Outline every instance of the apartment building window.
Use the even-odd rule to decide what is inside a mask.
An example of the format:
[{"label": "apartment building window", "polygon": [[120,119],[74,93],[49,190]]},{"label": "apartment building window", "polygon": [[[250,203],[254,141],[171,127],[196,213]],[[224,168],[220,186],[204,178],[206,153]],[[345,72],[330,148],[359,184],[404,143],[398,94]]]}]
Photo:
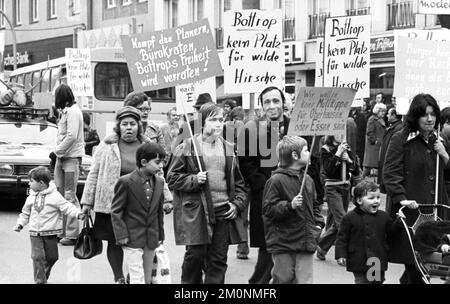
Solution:
[{"label": "apartment building window", "polygon": [[369,0],[348,0],[346,12],[348,16],[355,15],[365,15],[370,14],[370,5]]},{"label": "apartment building window", "polygon": [[35,23],[39,21],[39,0],[30,0],[30,23]]},{"label": "apartment building window", "polygon": [[295,0],[274,0],[274,8],[278,9],[282,9],[283,13],[283,40],[286,41],[291,41],[295,40]]},{"label": "apartment building window", "polygon": [[116,1],[114,0],[107,0],[107,9],[114,8],[116,7]]},{"label": "apartment building window", "polygon": [[80,8],[80,0],[71,0],[71,3],[72,15],[79,15],[81,11]]},{"label": "apartment building window", "polygon": [[[1,15],[0,18],[0,28],[3,29],[5,28],[5,19],[3,15]],[[0,8],[4,13],[5,11],[5,1],[7,0],[0,0]]]},{"label": "apartment building window", "polygon": [[131,0],[122,0],[122,6],[126,6],[131,5]]},{"label": "apartment building window", "polygon": [[202,19],[204,15],[204,9],[203,0],[189,0],[189,20],[192,22],[194,22]]},{"label": "apartment building window", "polygon": [[415,14],[413,11],[414,1],[396,0],[388,0],[388,30],[398,29],[409,28],[415,27]]},{"label": "apartment building window", "polygon": [[48,0],[48,19],[55,19],[57,18],[56,1],[57,0]]},{"label": "apartment building window", "polygon": [[242,8],[245,9],[260,9],[260,0],[242,0]]},{"label": "apartment building window", "polygon": [[331,0],[313,0],[312,10],[312,14],[309,15],[309,34],[310,38],[315,38],[320,37],[324,35],[325,25],[325,19],[329,17],[330,15]]},{"label": "apartment building window", "polygon": [[164,24],[165,28],[170,28],[178,26],[178,0],[165,0],[164,3]]},{"label": "apartment building window", "polygon": [[21,16],[21,0],[14,0],[13,10],[14,24],[16,26],[17,26],[21,25],[22,21]]},{"label": "apartment building window", "polygon": [[223,43],[224,37],[223,28],[224,12],[231,10],[232,6],[232,0],[216,0],[216,9],[217,7],[216,15],[218,22],[218,26],[219,27],[215,28],[216,46],[217,49],[222,49],[223,47]]}]

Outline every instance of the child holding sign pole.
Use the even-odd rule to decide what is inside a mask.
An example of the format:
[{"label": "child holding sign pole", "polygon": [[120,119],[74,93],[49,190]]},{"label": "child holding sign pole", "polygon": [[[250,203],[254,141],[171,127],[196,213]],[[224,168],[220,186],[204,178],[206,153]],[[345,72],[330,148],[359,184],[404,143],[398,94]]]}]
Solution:
[{"label": "child holding sign pole", "polygon": [[[355,159],[354,153],[345,141],[341,143],[333,136],[326,136],[324,145],[321,150],[322,173],[324,178],[326,195],[328,208],[327,229],[321,237],[319,241],[319,246],[317,249],[317,258],[324,261],[327,253],[334,244],[340,225],[342,219],[347,212],[350,198],[351,182],[352,175],[359,176],[360,170],[359,166]],[[341,172],[345,166],[345,173],[344,179]]]}]

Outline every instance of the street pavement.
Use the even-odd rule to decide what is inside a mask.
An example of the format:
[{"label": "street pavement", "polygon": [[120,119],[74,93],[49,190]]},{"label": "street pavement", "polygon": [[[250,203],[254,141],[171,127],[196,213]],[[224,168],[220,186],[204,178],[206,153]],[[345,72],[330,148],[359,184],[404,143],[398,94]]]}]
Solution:
[{"label": "street pavement", "polygon": [[[33,284],[32,262],[30,256],[30,243],[27,226],[20,234],[11,230],[16,222],[20,209],[7,207],[0,205],[0,284]],[[49,282],[51,284],[113,284],[113,276],[106,257],[106,245],[104,241],[104,249],[102,254],[89,260],[78,260],[73,257],[73,247],[59,246],[59,260],[54,267]],[[326,261],[320,261],[314,258],[314,284],[353,284],[353,275],[337,264],[334,258],[333,248],[328,254]],[[248,260],[237,260],[236,255],[236,246],[230,246],[228,258],[228,270],[226,276],[226,284],[246,284],[253,271],[257,255],[257,249],[251,249]],[[165,231],[166,237],[165,246],[170,257],[172,278],[173,283],[180,284],[181,268],[184,252],[184,247],[175,245],[173,230],[173,214],[165,216]],[[402,265],[390,264],[386,277],[386,284],[396,284],[403,271]]]}]

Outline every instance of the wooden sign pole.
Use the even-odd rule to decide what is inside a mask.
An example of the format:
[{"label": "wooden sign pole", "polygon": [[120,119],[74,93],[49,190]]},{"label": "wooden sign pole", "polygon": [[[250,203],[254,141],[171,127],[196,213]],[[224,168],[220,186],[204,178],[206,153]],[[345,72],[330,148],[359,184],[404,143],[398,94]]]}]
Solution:
[{"label": "wooden sign pole", "polygon": [[192,142],[194,149],[195,156],[198,163],[199,168],[200,172],[204,172],[202,167],[195,139],[193,133],[190,123],[188,115],[185,109],[185,106],[183,102],[182,105],[182,110],[186,120],[189,132]]},{"label": "wooden sign pole", "polygon": [[309,157],[305,170],[302,182],[300,191],[300,195],[302,195],[306,180],[307,172],[309,168],[310,164],[311,156],[314,145],[315,147],[316,135],[313,136],[312,144],[311,144]]}]

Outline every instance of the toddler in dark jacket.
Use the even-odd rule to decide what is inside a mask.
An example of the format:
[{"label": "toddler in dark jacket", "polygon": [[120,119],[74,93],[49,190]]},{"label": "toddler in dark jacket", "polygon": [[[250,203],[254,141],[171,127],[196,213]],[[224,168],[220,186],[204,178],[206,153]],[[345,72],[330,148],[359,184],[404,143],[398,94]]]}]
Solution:
[{"label": "toddler in dark jacket", "polygon": [[305,187],[300,194],[305,167],[309,160],[309,153],[307,143],[303,138],[294,136],[285,136],[278,146],[279,167],[267,182],[263,193],[263,215],[265,235],[267,250],[272,256],[274,264],[272,271],[272,284],[288,284],[292,283],[303,284],[313,284],[313,255],[317,247],[317,239],[325,223],[320,213],[320,205],[317,200],[314,182],[310,176],[306,176]]},{"label": "toddler in dark jacket", "polygon": [[354,188],[354,203],[356,207],[353,211],[349,212],[343,219],[337,236],[336,245],[335,257],[339,264],[347,267],[347,271],[353,272],[356,284],[380,284],[384,283],[385,273],[388,267],[388,246],[387,244],[388,234],[396,227],[387,213],[379,209],[380,203],[380,195],[379,186],[373,182],[365,179]]}]

